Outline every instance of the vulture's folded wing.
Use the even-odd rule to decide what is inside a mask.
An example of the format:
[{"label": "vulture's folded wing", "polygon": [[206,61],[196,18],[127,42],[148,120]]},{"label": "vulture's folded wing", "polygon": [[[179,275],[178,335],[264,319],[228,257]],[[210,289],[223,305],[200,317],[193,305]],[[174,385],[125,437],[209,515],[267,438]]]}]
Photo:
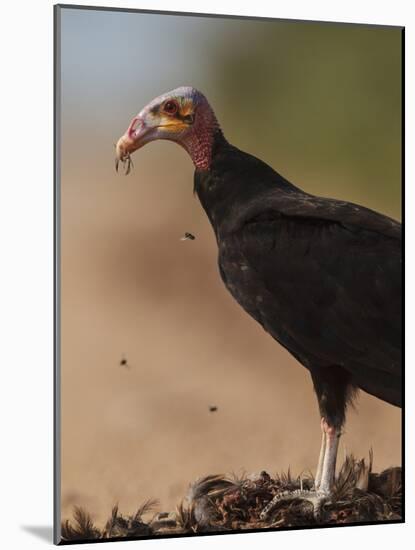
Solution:
[{"label": "vulture's folded wing", "polygon": [[287,338],[289,343],[282,341],[292,352],[307,350],[308,355],[320,358],[322,364],[338,364],[352,371],[363,367],[400,377],[401,369],[401,323],[402,319],[401,264],[401,225],[394,220],[353,204],[304,195],[303,200],[288,196],[283,199],[270,197],[265,207],[259,208],[261,201],[247,209],[239,221],[239,228],[229,234],[226,240],[241,253],[248,268],[252,270],[265,291],[257,305],[260,318],[264,328],[280,340]]}]

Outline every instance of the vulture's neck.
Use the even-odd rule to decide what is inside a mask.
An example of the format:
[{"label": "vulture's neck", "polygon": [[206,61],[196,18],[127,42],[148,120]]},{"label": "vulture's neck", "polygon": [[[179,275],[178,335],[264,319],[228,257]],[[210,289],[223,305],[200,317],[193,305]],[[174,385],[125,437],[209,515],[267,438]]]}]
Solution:
[{"label": "vulture's neck", "polygon": [[194,178],[194,192],[198,197],[216,233],[227,227],[231,221],[252,204],[261,199],[265,210],[267,206],[267,194],[283,196],[290,193],[305,194],[301,190],[292,184],[263,161],[238,149],[227,141],[220,130],[214,136],[211,149],[211,161],[208,168],[196,168]]},{"label": "vulture's neck", "polygon": [[190,156],[196,169],[199,170],[209,170],[211,166],[214,150],[219,142],[226,142],[219,124],[213,111],[209,106],[199,113],[194,125],[192,132],[185,136],[181,143]]}]

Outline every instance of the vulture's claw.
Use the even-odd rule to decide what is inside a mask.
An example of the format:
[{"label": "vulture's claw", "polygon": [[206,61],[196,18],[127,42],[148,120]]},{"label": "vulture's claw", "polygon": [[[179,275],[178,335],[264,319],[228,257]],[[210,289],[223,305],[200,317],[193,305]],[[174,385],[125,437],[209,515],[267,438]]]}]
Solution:
[{"label": "vulture's claw", "polygon": [[312,505],[314,519],[318,522],[321,522],[323,518],[324,504],[329,504],[331,494],[314,490],[304,490],[300,489],[300,490],[285,491],[274,496],[274,497],[261,512],[260,516],[263,520],[270,516],[275,507],[282,501],[297,500],[302,500],[308,502]]}]

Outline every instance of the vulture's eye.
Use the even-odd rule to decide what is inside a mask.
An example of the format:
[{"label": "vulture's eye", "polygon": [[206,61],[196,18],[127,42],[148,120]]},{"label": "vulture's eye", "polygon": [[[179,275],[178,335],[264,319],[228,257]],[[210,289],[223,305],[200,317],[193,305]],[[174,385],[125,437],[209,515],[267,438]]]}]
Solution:
[{"label": "vulture's eye", "polygon": [[178,110],[178,106],[177,102],[172,100],[167,100],[169,101],[166,101],[163,107],[164,112],[165,112],[170,115],[172,115],[176,114]]}]

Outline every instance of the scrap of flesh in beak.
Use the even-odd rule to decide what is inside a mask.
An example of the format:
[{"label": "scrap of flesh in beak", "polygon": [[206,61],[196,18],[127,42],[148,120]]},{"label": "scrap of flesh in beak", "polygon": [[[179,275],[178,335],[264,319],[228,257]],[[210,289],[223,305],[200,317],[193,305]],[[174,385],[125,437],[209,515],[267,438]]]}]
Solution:
[{"label": "scrap of flesh in beak", "polygon": [[116,151],[115,164],[115,168],[118,173],[119,164],[120,160],[123,164],[124,174],[127,175],[129,174],[133,165],[130,153],[128,149],[128,145],[127,141],[126,136],[122,136],[118,141],[115,147]]},{"label": "scrap of flesh in beak", "polygon": [[133,165],[131,157],[131,153],[137,148],[134,146],[136,139],[138,135],[138,129],[141,125],[141,121],[139,117],[135,117],[131,122],[129,127],[126,132],[118,141],[115,146],[116,151],[115,164],[116,171],[118,172],[119,162],[122,161],[124,169],[124,174],[127,175],[129,174]]}]

